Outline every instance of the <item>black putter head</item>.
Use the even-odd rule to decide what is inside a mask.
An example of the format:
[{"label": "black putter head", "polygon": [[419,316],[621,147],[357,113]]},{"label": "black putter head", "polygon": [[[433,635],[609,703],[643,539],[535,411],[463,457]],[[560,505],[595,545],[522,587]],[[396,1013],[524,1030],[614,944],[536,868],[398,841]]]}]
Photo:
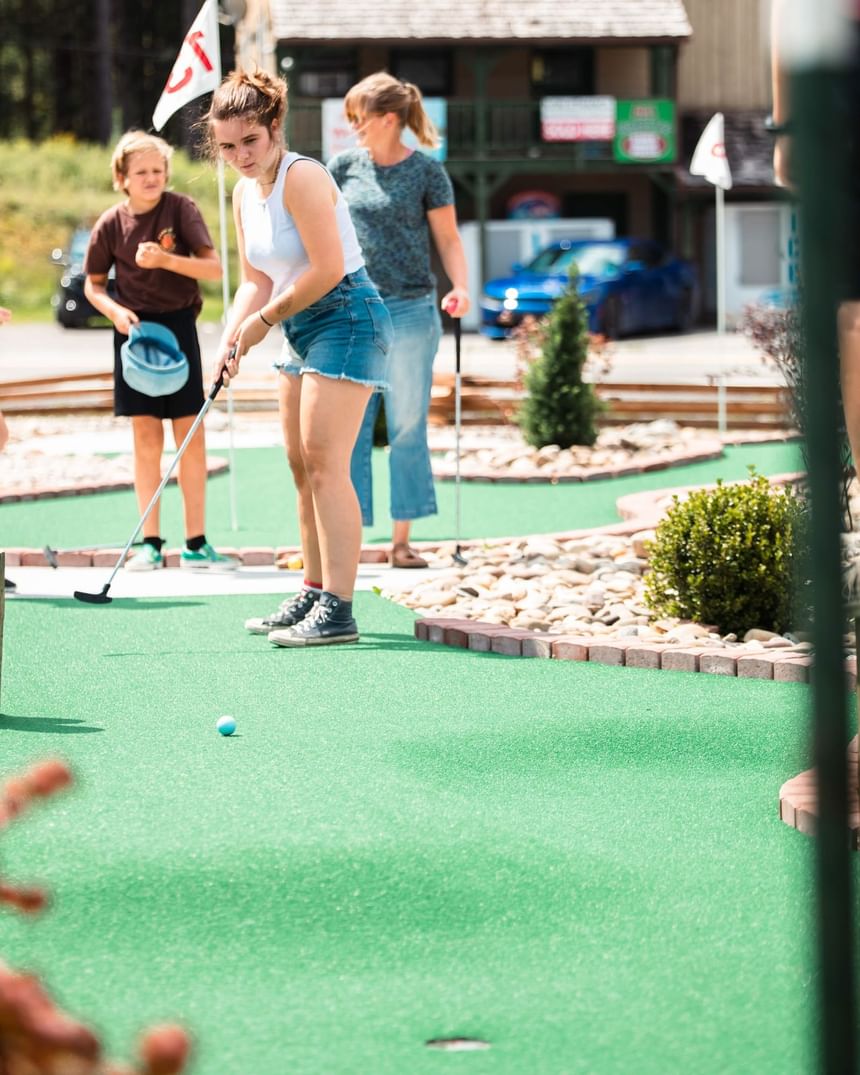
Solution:
[{"label": "black putter head", "polygon": [[57,569],[59,567],[56,550],[47,545],[43,548],[43,552],[48,563],[53,569]]},{"label": "black putter head", "polygon": [[458,544],[452,558],[454,563],[460,566],[464,566],[468,563],[466,559],[462,554],[460,545]]},{"label": "black putter head", "polygon": [[108,594],[109,583],[103,587],[102,591],[97,594],[89,593],[77,590],[73,592],[73,597],[77,600],[85,603],[96,604],[104,604],[111,603],[112,599]]}]

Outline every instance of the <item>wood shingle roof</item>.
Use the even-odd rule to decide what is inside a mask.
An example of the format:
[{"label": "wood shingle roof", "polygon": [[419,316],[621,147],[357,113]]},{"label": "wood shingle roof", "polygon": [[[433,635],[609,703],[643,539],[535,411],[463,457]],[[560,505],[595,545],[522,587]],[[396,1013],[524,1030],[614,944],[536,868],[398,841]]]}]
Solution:
[{"label": "wood shingle roof", "polygon": [[273,29],[278,40],[326,43],[383,41],[442,42],[494,42],[524,40],[535,42],[682,41],[693,33],[682,0],[513,0],[424,0],[384,0],[379,4],[360,4],[352,0],[270,0]]}]

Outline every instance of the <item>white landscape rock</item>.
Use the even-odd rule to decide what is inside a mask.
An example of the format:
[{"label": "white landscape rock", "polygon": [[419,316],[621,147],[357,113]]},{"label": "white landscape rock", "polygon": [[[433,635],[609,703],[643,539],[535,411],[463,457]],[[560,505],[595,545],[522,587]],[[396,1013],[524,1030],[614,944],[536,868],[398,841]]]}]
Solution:
[{"label": "white landscape rock", "polygon": [[[781,654],[808,655],[812,648],[809,641],[752,628],[740,642],[734,633],[720,635],[713,626],[654,615],[645,602],[645,576],[648,561],[634,555],[633,538],[595,534],[573,539],[529,538],[502,542],[485,549],[469,549],[466,567],[449,567],[453,546],[426,554],[431,563],[447,568],[440,578],[417,581],[410,591],[382,590],[383,596],[411,607],[421,614],[470,619],[491,624],[523,628],[552,636],[568,634],[603,639],[638,639],[645,643],[748,654],[778,648]],[[846,636],[846,648],[854,643]]]},{"label": "white landscape rock", "polygon": [[[589,472],[674,462],[679,446],[694,452],[720,452],[723,445],[716,434],[699,428],[680,426],[669,419],[602,428],[593,447],[577,445],[564,449],[555,443],[536,449],[526,445],[518,426],[473,426],[462,432],[460,444],[460,476],[531,477],[559,480],[568,475],[576,478],[587,477]],[[436,476],[442,478],[454,477],[456,469],[453,431],[445,428],[431,430],[429,438]]]}]

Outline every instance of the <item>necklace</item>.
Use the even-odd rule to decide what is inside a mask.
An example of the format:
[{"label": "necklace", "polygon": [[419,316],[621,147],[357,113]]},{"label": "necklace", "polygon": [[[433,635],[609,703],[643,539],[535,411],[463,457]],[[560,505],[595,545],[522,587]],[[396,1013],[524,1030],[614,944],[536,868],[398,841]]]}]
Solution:
[{"label": "necklace", "polygon": [[257,180],[259,186],[261,187],[273,185],[276,181],[281,164],[285,154],[285,150],[281,150],[273,173],[273,179],[269,181],[263,181]]}]

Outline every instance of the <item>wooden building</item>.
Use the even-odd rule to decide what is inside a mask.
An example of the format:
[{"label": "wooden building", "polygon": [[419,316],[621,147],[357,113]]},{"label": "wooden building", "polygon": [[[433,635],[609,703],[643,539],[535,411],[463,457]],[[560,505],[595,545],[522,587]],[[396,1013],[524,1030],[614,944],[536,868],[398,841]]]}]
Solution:
[{"label": "wooden building", "polygon": [[[289,79],[288,137],[297,150],[325,158],[323,101],[340,98],[355,81],[380,68],[419,85],[427,98],[442,98],[446,105],[446,166],[455,183],[460,218],[477,224],[482,275],[487,276],[487,223],[506,219],[517,197],[535,190],[555,199],[562,217],[611,219],[616,233],[655,237],[700,261],[707,292],[712,250],[707,237],[712,188],[689,175],[688,164],[697,136],[714,110],[727,115],[727,141],[737,185],[729,200],[773,201],[772,175],[763,120],[770,107],[765,17],[757,0],[533,0],[517,5],[494,5],[482,0],[390,0],[382,5],[359,5],[333,0],[298,5],[285,0],[253,0],[255,27],[271,26],[267,61]],[[572,102],[571,123],[585,104],[613,99],[631,115],[645,114],[652,103],[674,128],[671,148],[653,159],[625,151],[617,136],[560,141],[547,137],[546,99]]]}]

